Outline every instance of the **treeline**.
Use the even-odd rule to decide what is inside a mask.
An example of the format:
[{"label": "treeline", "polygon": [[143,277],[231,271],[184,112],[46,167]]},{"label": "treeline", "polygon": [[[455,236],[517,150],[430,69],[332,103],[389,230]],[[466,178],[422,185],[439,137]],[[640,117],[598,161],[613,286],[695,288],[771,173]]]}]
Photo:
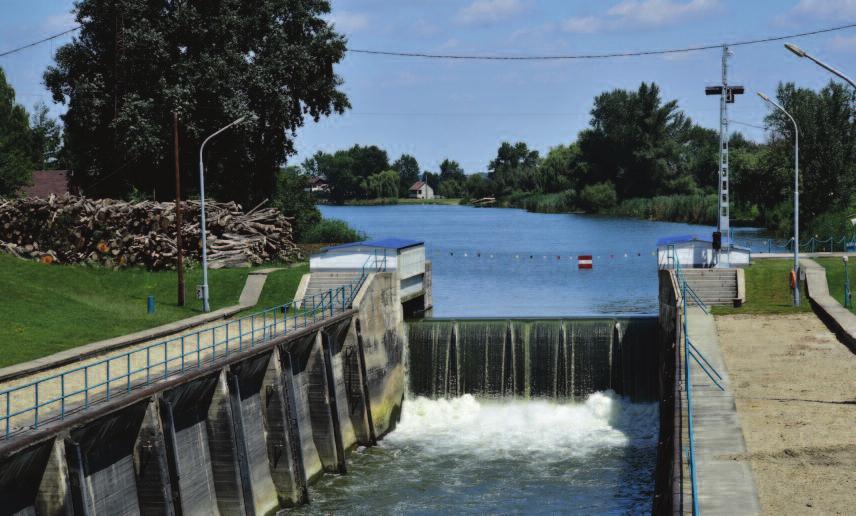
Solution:
[{"label": "treeline", "polygon": [[[437,171],[421,171],[415,158],[406,154],[391,163],[385,151],[375,146],[357,146],[331,154],[320,152],[291,171],[327,178],[330,202],[341,203],[354,200],[403,196],[417,178],[426,181],[438,195],[465,200],[494,196],[500,205],[542,212],[587,212],[709,224],[716,222],[719,145],[718,131],[698,126],[679,108],[676,100],[663,101],[657,84],[642,83],[636,91],[614,90],[595,97],[589,126],[571,143],[552,147],[544,156],[523,142],[503,142],[484,173],[465,173],[455,161],[446,159]],[[806,229],[822,234],[840,233],[856,206],[856,125],[853,112],[854,94],[833,81],[819,92],[782,83],[777,90],[778,101],[795,116],[801,132],[801,210]],[[761,144],[747,140],[739,131],[730,135],[731,216],[739,223],[756,224],[784,233],[791,231],[793,168],[793,127],[783,114],[772,112],[765,120],[769,139]]]},{"label": "treeline", "polygon": [[15,99],[15,92],[7,82],[4,71],[0,67],[0,196],[14,195],[20,188],[30,184],[33,169],[57,168],[63,164],[60,160],[61,136],[61,129],[58,123],[48,116],[48,108],[43,104],[36,104],[31,115]]}]

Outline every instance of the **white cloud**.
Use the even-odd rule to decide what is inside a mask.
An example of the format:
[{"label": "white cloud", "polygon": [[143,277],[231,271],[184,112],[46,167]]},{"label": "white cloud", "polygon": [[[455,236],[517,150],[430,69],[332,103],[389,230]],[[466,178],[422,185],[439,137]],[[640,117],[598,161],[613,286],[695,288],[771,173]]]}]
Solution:
[{"label": "white cloud", "polygon": [[46,30],[53,31],[60,31],[69,29],[77,25],[76,23],[75,16],[72,12],[65,12],[48,16],[45,20],[43,25]]},{"label": "white cloud", "polygon": [[795,20],[808,18],[834,20],[852,19],[856,17],[856,0],[800,0],[789,12],[786,16]]},{"label": "white cloud", "polygon": [[573,17],[564,21],[562,26],[565,31],[576,33],[591,33],[606,30],[618,30],[632,28],[654,28],[667,26],[714,12],[720,8],[720,0],[691,0],[687,1],[673,0],[624,0],[610,7],[602,16]]},{"label": "white cloud", "polygon": [[335,26],[337,30],[347,33],[356,32],[368,28],[370,24],[370,18],[366,14],[340,10],[332,13],[329,18],[330,20]]},{"label": "white cloud", "polygon": [[856,52],[856,36],[840,36],[840,35],[831,39],[829,46],[834,50],[841,52],[847,52],[851,53]]},{"label": "white cloud", "polygon": [[491,24],[511,17],[525,10],[527,6],[522,0],[475,0],[469,5],[459,10],[455,18],[456,23],[468,25],[479,24]]}]

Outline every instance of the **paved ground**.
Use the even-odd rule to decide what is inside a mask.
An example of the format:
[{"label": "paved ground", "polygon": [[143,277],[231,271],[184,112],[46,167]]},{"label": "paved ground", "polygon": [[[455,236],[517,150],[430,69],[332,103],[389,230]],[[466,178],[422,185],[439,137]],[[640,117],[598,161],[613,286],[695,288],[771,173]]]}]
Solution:
[{"label": "paved ground", "polygon": [[700,308],[691,307],[689,311],[688,334],[692,343],[704,357],[722,377],[719,381],[725,390],[718,389],[696,362],[691,363],[691,372],[693,392],[694,429],[700,514],[729,515],[759,514],[760,508],[754,478],[748,461],[740,458],[746,451],[740,419],[735,408],[732,379],[722,357],[713,316],[705,314]]},{"label": "paved ground", "polygon": [[764,316],[737,315],[716,317],[716,327],[727,367],[731,374],[731,384],[748,451],[732,455],[734,460],[748,460],[757,482],[762,511],[766,514],[852,514],[856,511],[856,376],[856,357],[823,324],[813,313]]}]

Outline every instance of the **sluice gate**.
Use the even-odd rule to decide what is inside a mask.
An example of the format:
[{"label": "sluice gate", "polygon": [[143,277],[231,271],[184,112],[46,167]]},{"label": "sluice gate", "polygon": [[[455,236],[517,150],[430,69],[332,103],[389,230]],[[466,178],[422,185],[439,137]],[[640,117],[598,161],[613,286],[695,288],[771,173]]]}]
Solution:
[{"label": "sluice gate", "polygon": [[581,400],[593,393],[610,389],[634,401],[649,402],[659,400],[658,369],[658,321],[656,317],[634,317],[620,318],[531,319],[492,320],[488,319],[432,320],[408,323],[408,370],[410,395],[434,398],[447,398],[468,394],[489,398],[516,397],[526,399],[543,398],[569,400]]}]

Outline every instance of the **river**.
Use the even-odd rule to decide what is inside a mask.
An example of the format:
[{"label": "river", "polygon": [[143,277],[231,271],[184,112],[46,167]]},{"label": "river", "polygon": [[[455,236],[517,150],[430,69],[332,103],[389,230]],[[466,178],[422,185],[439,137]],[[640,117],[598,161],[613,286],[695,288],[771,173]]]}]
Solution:
[{"label": "river", "polygon": [[[634,404],[609,392],[601,392],[576,402],[525,401],[521,400],[491,401],[465,396],[449,400],[406,399],[399,427],[373,448],[358,448],[348,461],[349,475],[326,477],[310,489],[311,504],[298,510],[312,514],[547,513],[625,514],[650,512],[658,430],[657,404]],[[461,206],[400,205],[376,207],[320,207],[325,217],[343,219],[372,238],[397,237],[425,240],[427,257],[433,262],[434,315],[443,317],[562,316],[657,312],[656,239],[668,235],[710,232],[710,227],[591,216],[534,214],[512,209],[479,209]],[[578,255],[593,255],[592,270],[578,270]]]}]

